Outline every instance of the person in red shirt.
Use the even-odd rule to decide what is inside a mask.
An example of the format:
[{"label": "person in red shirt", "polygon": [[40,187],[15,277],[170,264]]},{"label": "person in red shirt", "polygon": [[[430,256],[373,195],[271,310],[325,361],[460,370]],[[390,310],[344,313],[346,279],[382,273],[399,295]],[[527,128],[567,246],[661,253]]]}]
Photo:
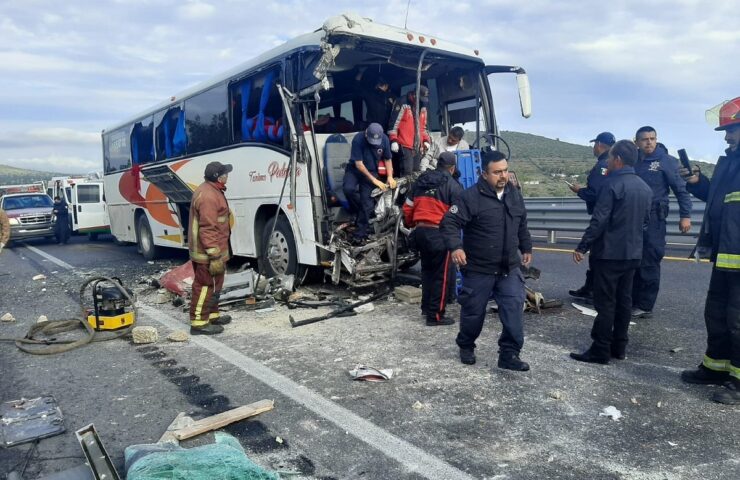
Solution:
[{"label": "person in red shirt", "polygon": [[391,150],[395,153],[400,153],[401,157],[399,168],[400,176],[406,176],[414,172],[420,171],[421,154],[430,148],[430,136],[427,130],[427,106],[429,99],[429,89],[422,85],[419,89],[419,125],[421,145],[421,151],[415,147],[416,127],[416,121],[415,114],[417,105],[416,92],[413,90],[407,93],[407,101],[396,106],[392,115],[392,123],[388,135],[391,142]]}]

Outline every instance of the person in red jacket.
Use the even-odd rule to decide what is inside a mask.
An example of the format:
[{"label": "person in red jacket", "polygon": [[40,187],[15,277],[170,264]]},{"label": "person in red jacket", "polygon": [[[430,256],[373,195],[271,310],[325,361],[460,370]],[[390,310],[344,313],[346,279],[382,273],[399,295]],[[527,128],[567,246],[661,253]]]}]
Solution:
[{"label": "person in red jacket", "polygon": [[422,297],[421,307],[427,326],[450,325],[455,323],[453,319],[444,316],[448,292],[454,284],[455,272],[443,238],[439,230],[439,224],[447,211],[454,202],[458,200],[464,188],[452,176],[456,168],[456,155],[451,152],[444,152],[439,156],[436,169],[424,172],[413,185],[412,189],[403,206],[404,220],[407,225],[415,227],[414,234],[417,247],[421,253]]},{"label": "person in red jacket", "polygon": [[225,264],[229,260],[230,248],[230,210],[224,194],[229,172],[233,171],[231,165],[213,161],[205,167],[204,181],[193,193],[190,210],[189,225],[189,251],[194,271],[190,309],[191,335],[211,335],[223,332],[223,326],[231,321],[230,315],[219,315],[218,306],[219,294],[223,285],[225,273]]},{"label": "person in red jacket", "polygon": [[429,99],[429,91],[427,87],[422,85],[419,90],[419,123],[421,146],[421,150],[414,148],[416,133],[416,92],[413,90],[407,93],[407,101],[396,106],[393,111],[391,128],[388,135],[391,142],[391,149],[395,154],[400,152],[401,158],[399,167],[400,176],[405,176],[420,170],[421,154],[430,148],[430,136],[427,130],[427,106]]}]

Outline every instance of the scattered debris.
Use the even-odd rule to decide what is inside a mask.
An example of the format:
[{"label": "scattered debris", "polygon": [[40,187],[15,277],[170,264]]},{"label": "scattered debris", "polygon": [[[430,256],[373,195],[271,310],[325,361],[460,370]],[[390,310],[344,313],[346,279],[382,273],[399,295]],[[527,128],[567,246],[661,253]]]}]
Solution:
[{"label": "scattered debris", "polygon": [[658,401],[656,405],[658,407],[656,408],[661,408],[662,406],[662,402],[660,401]]},{"label": "scattered debris", "polygon": [[557,390],[553,390],[555,391],[550,391],[548,394],[549,397],[556,400],[561,400],[563,397],[563,393]]},{"label": "scattered debris", "polygon": [[293,328],[314,323],[338,316],[348,316],[344,313],[350,312],[351,315],[354,315],[354,308],[358,307],[364,304],[377,300],[386,296],[391,293],[392,289],[388,289],[372,296],[367,299],[334,310],[327,314],[311,318],[296,321],[291,314],[289,316],[289,320]]},{"label": "scattered debris", "polygon": [[225,305],[248,297],[254,294],[254,272],[251,268],[240,272],[230,273],[225,274],[224,284],[221,290],[219,301],[219,305]]},{"label": "scattered debris", "polygon": [[633,396],[630,400],[631,403],[635,405],[639,405],[639,404],[638,400],[634,397]]},{"label": "scattered debris", "polygon": [[93,424],[90,424],[75,432],[76,437],[81,447],[88,464],[96,479],[115,480],[120,480],[120,478]]},{"label": "scattered debris", "polygon": [[31,279],[35,281],[40,280],[45,280],[47,277],[45,275],[41,274],[37,274]]},{"label": "scattered debris", "polygon": [[45,315],[40,315],[38,318],[36,323],[42,323],[47,322],[49,321],[47,316]]},{"label": "scattered debris", "polygon": [[183,297],[175,296],[174,297],[171,302],[174,307],[179,307],[185,304]]},{"label": "scattered debris", "polygon": [[161,289],[157,291],[157,296],[154,302],[156,304],[161,304],[170,303],[172,299],[172,295],[168,290],[164,289]]},{"label": "scattered debris", "polygon": [[572,306],[579,310],[582,314],[589,316],[596,317],[597,313],[595,310],[576,303],[572,303]]},{"label": "scattered debris", "polygon": [[280,436],[276,436],[275,441],[279,444],[283,444],[284,442],[284,441]]},{"label": "scattered debris", "polygon": [[353,308],[354,313],[368,313],[374,311],[375,308],[372,302]]},{"label": "scattered debris", "polygon": [[192,281],[194,277],[194,272],[192,262],[188,261],[187,262],[164,273],[160,278],[158,283],[166,290],[178,296],[182,297],[189,293],[192,287]]},{"label": "scattered debris", "polygon": [[676,353],[680,352],[684,350],[682,347],[673,347],[675,348],[671,348],[670,351],[672,353]]},{"label": "scattered debris", "polygon": [[255,313],[266,313],[275,311],[275,308],[273,307],[265,307],[267,308],[262,308],[254,310]]},{"label": "scattered debris", "polygon": [[192,425],[173,431],[174,437],[181,441],[201,434],[209,431],[218,429],[230,424],[259,414],[274,409],[274,400],[263,400],[247,405],[246,405],[195,421]]},{"label": "scattered debris", "polygon": [[413,409],[418,410],[418,411],[427,409],[428,407],[427,405],[417,400],[412,406]]},{"label": "scattered debris", "polygon": [[393,369],[379,369],[359,364],[355,368],[349,371],[350,376],[355,380],[375,382],[384,381],[391,379],[393,375]]},{"label": "scattered debris", "polygon": [[167,340],[171,341],[172,342],[185,342],[189,341],[190,337],[190,335],[186,332],[181,330],[177,330],[167,335]]},{"label": "scattered debris", "polygon": [[18,400],[10,401],[0,404],[0,440],[2,446],[7,447],[53,436],[62,433],[66,430],[62,413],[53,395],[29,399],[22,398]]},{"label": "scattered debris", "polygon": [[633,326],[637,324],[636,322],[632,321],[630,321],[629,324],[631,326]]},{"label": "scattered debris", "polygon": [[600,415],[598,416],[606,416],[611,418],[612,420],[617,421],[621,418],[622,418],[622,414],[616,407],[612,406],[607,406],[609,407],[604,408],[602,412],[598,414]]},{"label": "scattered debris", "polygon": [[158,338],[158,334],[156,328],[152,326],[136,326],[132,330],[133,343],[138,344],[144,344],[153,343],[157,342]]},{"label": "scattered debris", "polygon": [[421,303],[422,293],[422,289],[408,285],[404,285],[395,288],[394,293],[395,297],[400,301],[406,303],[414,304]]},{"label": "scattered debris", "polygon": [[679,444],[669,441],[667,441],[668,444],[673,447],[677,446]]},{"label": "scattered debris", "polygon": [[9,312],[0,317],[0,321],[5,322],[15,322],[16,320],[14,316],[10,313]]}]

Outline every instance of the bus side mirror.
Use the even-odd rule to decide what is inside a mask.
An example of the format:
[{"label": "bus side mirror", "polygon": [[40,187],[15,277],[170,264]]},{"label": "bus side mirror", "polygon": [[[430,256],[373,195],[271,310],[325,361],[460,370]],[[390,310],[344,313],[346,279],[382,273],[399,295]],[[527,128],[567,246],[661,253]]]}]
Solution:
[{"label": "bus side mirror", "polygon": [[519,73],[516,75],[521,111],[521,115],[525,118],[529,118],[532,113],[531,93],[529,80],[527,73]]}]

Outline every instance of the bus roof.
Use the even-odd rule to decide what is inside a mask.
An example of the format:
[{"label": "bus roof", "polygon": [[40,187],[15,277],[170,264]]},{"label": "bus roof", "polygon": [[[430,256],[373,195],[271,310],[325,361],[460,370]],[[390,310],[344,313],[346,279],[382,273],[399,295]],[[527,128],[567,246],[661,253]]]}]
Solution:
[{"label": "bus roof", "polygon": [[321,28],[309,33],[298,36],[277,47],[267,51],[224,72],[195,85],[140,113],[103,131],[103,133],[112,131],[178,103],[191,96],[239,75],[267,64],[292,52],[319,47],[327,32],[331,35],[349,35],[393,43],[450,54],[483,64],[478,51],[465,47],[425,34],[397,27],[374,22],[370,19],[351,13],[347,13],[327,19]]}]

